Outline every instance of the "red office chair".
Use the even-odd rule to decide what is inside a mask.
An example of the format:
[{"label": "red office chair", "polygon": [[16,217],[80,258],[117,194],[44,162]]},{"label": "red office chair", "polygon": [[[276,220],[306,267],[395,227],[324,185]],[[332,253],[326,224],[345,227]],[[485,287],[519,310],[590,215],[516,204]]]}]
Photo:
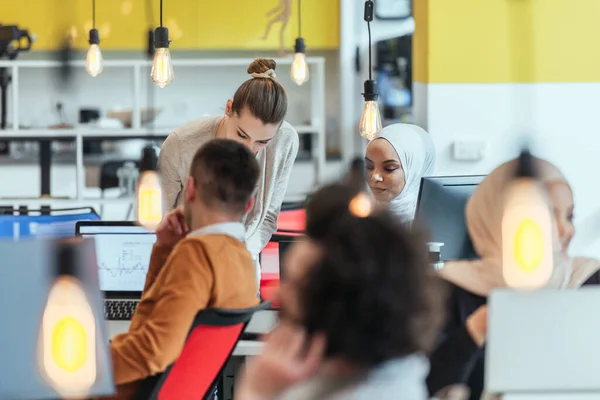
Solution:
[{"label": "red office chair", "polygon": [[[169,400],[212,399],[217,384],[223,372],[224,367],[230,358],[246,326],[255,312],[270,308],[270,302],[262,302],[256,307],[245,309],[206,309],[198,313],[194,321],[182,352],[178,359],[159,376],[144,384],[145,392],[150,384],[153,388],[151,396],[145,398],[155,400]],[[139,392],[137,398],[142,398],[143,394]]]}]

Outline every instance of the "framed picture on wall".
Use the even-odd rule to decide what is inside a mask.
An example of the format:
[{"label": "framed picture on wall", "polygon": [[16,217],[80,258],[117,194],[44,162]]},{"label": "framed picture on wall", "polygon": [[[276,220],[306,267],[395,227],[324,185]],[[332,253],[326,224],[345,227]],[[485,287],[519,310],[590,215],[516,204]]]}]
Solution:
[{"label": "framed picture on wall", "polygon": [[406,19],[412,17],[412,0],[374,0],[375,16],[377,19],[384,20],[401,20]]}]

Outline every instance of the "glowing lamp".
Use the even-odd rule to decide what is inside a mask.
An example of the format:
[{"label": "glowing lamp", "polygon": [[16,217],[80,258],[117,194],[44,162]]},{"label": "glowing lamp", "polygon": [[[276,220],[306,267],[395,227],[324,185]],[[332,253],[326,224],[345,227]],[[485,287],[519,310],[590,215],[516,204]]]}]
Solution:
[{"label": "glowing lamp", "polygon": [[294,50],[295,54],[291,66],[291,77],[293,81],[296,85],[300,86],[305,83],[309,80],[309,69],[305,54],[306,52],[306,48],[305,43],[303,38],[300,37],[296,39]]},{"label": "glowing lamp", "polygon": [[351,214],[359,218],[366,218],[372,213],[373,209],[373,201],[365,192],[361,192],[354,196],[351,200],[349,204],[349,210]]},{"label": "glowing lamp", "polygon": [[164,204],[160,180],[157,171],[157,158],[155,150],[150,146],[144,147],[142,158],[140,165],[140,172],[136,196],[136,211],[137,221],[143,226],[152,230],[156,229],[162,220],[164,212]]},{"label": "glowing lamp", "polygon": [[156,29],[154,34],[155,42],[155,50],[151,72],[151,78],[154,84],[161,88],[164,88],[170,85],[174,79],[174,73],[172,61],[169,49],[170,42],[168,36],[168,28],[160,26]]},{"label": "glowing lamp", "polygon": [[363,94],[365,101],[359,125],[359,131],[362,137],[368,140],[372,140],[380,136],[382,128],[382,121],[377,101],[378,95],[375,81],[367,80],[364,84],[364,92]]},{"label": "glowing lamp", "polygon": [[379,137],[382,129],[382,121],[377,101],[378,95],[376,83],[372,78],[372,45],[370,24],[373,20],[374,16],[374,2],[371,0],[366,0],[364,8],[364,19],[367,23],[368,33],[368,42],[369,60],[368,65],[369,79],[364,82],[364,91],[363,96],[365,101],[359,125],[359,131],[361,136],[369,141]]},{"label": "glowing lamp", "polygon": [[52,284],[42,318],[41,336],[40,367],[42,374],[48,383],[57,393],[66,398],[81,397],[88,395],[97,378],[96,333],[96,324],[94,313],[80,281],[76,275],[77,268],[72,249],[67,246],[60,246],[59,251],[58,271],[56,280]]},{"label": "glowing lamp", "polygon": [[100,41],[99,38],[99,34],[97,29],[91,29],[89,32],[89,42],[90,46],[87,53],[86,60],[86,71],[93,77],[98,76],[103,70],[103,60],[101,52],[99,46]]},{"label": "glowing lamp", "polygon": [[545,192],[540,184],[535,178],[533,158],[529,152],[524,151],[519,158],[516,178],[507,191],[502,222],[502,268],[504,280],[507,286],[520,289],[535,289],[545,286],[551,277],[553,270],[552,218],[551,212]]}]

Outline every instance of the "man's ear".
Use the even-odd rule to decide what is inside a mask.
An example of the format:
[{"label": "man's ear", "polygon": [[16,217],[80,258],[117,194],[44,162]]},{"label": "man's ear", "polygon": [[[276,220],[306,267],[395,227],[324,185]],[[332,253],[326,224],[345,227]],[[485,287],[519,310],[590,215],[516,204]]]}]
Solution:
[{"label": "man's ear", "polygon": [[255,197],[253,196],[251,196],[248,201],[245,208],[244,213],[244,215],[249,214],[247,213],[251,210],[255,203]]},{"label": "man's ear", "polygon": [[195,200],[197,195],[196,190],[196,185],[194,180],[190,175],[187,180],[184,192],[184,196],[185,202],[191,202]]},{"label": "man's ear", "polygon": [[225,112],[225,114],[229,117],[230,117],[234,114],[233,113],[232,107],[233,101],[232,99],[228,99],[226,103]]}]

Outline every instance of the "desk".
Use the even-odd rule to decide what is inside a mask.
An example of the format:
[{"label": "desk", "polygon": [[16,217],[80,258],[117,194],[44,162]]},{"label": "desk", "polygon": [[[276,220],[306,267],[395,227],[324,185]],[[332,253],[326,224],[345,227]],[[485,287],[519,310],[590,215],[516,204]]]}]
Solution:
[{"label": "desk", "polygon": [[[276,316],[276,311],[267,310],[265,311],[261,311],[255,314],[245,330],[246,333],[263,334],[269,332],[275,324]],[[262,348],[263,343],[259,341],[241,340],[237,345],[233,352],[233,356],[244,357],[254,356],[258,354]],[[109,337],[111,338],[121,333],[127,332],[131,321],[106,321],[108,328]]]}]

